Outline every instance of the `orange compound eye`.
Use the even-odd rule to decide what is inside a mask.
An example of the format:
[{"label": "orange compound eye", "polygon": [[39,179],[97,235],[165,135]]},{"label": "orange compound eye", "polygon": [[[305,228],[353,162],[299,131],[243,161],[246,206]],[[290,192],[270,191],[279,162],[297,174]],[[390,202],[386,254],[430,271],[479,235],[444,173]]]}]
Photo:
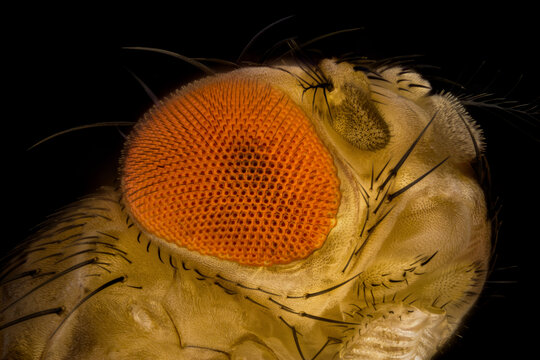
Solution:
[{"label": "orange compound eye", "polygon": [[339,184],[332,158],[317,136],[309,120],[300,108],[281,92],[267,85],[251,80],[231,78],[219,78],[193,85],[164,100],[161,105],[154,108],[140,121],[129,138],[124,153],[122,172],[122,187],[124,200],[131,214],[142,228],[161,239],[198,252],[246,265],[266,266],[286,263],[305,258],[321,247],[335,223],[340,199]]}]

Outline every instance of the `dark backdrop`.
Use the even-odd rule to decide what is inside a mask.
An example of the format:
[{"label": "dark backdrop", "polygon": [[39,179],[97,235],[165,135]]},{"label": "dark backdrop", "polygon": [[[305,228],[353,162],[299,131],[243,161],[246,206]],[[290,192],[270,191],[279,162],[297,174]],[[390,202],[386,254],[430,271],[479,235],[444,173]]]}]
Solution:
[{"label": "dark backdrop", "polygon": [[[133,72],[161,97],[180,85],[203,74],[178,60],[163,55],[122,50],[122,46],[152,46],[178,52],[187,56],[220,58],[234,60],[254,34],[274,21],[292,14],[296,17],[274,28],[258,39],[250,53],[259,54],[281,39],[298,34],[300,42],[325,33],[352,27],[364,27],[362,31],[332,38],[320,43],[320,48],[333,55],[353,50],[374,58],[417,54],[426,55],[418,61],[435,65],[441,69],[427,71],[467,85],[471,92],[491,92],[524,102],[538,102],[538,22],[532,17],[537,11],[506,3],[507,8],[490,8],[479,11],[440,4],[432,8],[392,8],[390,4],[348,6],[335,4],[281,7],[257,2],[247,7],[200,5],[167,5],[152,3],[136,8],[129,4],[114,7],[79,4],[75,7],[4,9],[3,39],[3,101],[2,123],[3,185],[2,248],[6,249],[27,236],[31,227],[44,219],[47,214],[102,185],[114,185],[123,138],[120,131],[112,127],[75,132],[54,139],[30,151],[28,147],[52,133],[84,124],[112,121],[136,121],[152,103],[129,71]],[[522,358],[537,346],[532,339],[537,319],[536,268],[540,240],[536,230],[538,143],[531,139],[540,133],[522,119],[502,113],[474,112],[485,129],[495,188],[504,203],[495,270],[483,296],[454,344],[440,359],[495,359]]]}]

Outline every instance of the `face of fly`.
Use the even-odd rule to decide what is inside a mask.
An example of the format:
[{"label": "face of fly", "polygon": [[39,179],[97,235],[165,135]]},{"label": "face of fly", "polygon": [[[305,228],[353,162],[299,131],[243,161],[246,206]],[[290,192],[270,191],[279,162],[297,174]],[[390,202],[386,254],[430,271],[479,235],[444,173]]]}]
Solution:
[{"label": "face of fly", "polygon": [[[480,130],[456,98],[432,93],[430,83],[410,69],[325,59],[317,65],[301,64],[245,68],[193,82],[157,103],[134,128],[124,150],[121,173],[122,200],[135,224],[171,256],[170,260],[183,274],[167,295],[166,307],[191,342],[202,343],[209,338],[221,349],[231,349],[242,338],[253,337],[249,343],[263,353],[282,358],[293,358],[299,353],[323,351],[344,356],[363,354],[369,358],[402,351],[428,358],[449,338],[478,296],[483,284],[490,251],[490,234],[484,196],[473,165],[481,156],[483,145]],[[379,348],[373,341],[390,338],[388,348]]]}]

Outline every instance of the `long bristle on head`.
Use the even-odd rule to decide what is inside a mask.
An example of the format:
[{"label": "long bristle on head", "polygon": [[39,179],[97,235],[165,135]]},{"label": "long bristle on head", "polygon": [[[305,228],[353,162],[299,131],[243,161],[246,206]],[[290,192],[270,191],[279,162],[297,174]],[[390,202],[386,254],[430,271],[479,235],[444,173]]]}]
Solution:
[{"label": "long bristle on head", "polygon": [[305,258],[321,247],[335,223],[340,200],[339,183],[332,157],[319,139],[310,121],[302,110],[283,93],[267,84],[243,78],[218,77],[211,81],[203,81],[176,93],[148,112],[130,136],[125,147],[121,175],[123,198],[131,215],[145,231],[166,241],[197,252],[246,265],[265,266],[288,263]]}]

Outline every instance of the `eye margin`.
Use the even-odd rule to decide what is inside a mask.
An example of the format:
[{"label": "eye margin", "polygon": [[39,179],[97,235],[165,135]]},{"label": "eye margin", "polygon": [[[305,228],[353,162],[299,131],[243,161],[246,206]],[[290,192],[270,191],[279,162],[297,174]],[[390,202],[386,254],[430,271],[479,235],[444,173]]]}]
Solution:
[{"label": "eye margin", "polygon": [[[131,216],[146,233],[172,244],[243,265],[266,266],[285,264],[305,258],[324,245],[327,233],[335,226],[335,217],[340,201],[339,184],[332,158],[316,135],[305,113],[278,90],[265,83],[231,73],[193,83],[174,93],[163,101],[162,106],[151,109],[130,136],[125,148],[121,170],[123,200]],[[291,216],[287,222],[296,224],[293,233],[281,236],[277,225],[272,225],[273,241],[260,237],[254,240],[244,237],[252,228],[252,220],[240,222],[232,227],[243,229],[230,239],[223,223],[205,226],[203,230],[210,231],[217,227],[216,238],[194,230],[191,218],[205,219],[209,212],[219,218],[226,213],[247,213],[249,209],[240,210],[238,202],[233,203],[236,210],[226,209],[222,203],[210,202],[210,198],[191,195],[201,193],[198,182],[192,181],[194,177],[207,177],[202,186],[212,188],[210,197],[239,198],[225,193],[239,191],[238,187],[253,189],[253,183],[283,182],[285,177],[297,177],[293,174],[312,169],[320,175],[292,183],[299,188],[290,196],[279,196],[280,204],[268,205],[272,218],[280,213],[280,225]],[[257,179],[258,175],[242,175],[248,162],[239,156],[251,145],[243,139],[255,140],[256,147],[272,164],[280,160],[294,161],[294,171],[289,173],[286,167],[278,166],[272,173],[259,173],[268,180]],[[223,100],[235,90],[234,99],[243,99],[246,94],[262,101],[250,101],[245,122],[262,121],[257,116],[264,112],[262,108],[270,109],[275,113],[257,126],[240,127],[236,121],[224,121],[237,118],[233,113],[246,110],[235,103]],[[297,206],[310,202],[309,208],[324,216],[315,223],[304,226],[303,214],[296,221],[293,203]],[[261,253],[249,243],[263,241],[276,243],[276,250],[270,247]],[[306,191],[316,189],[327,183],[325,194],[320,200],[312,199]],[[208,144],[207,150],[200,150],[195,154],[183,151],[184,147],[201,142]],[[228,136],[218,142],[208,130],[221,126],[227,127],[221,133]],[[262,215],[265,205],[261,194],[255,198],[258,208],[252,211]],[[162,141],[165,136],[169,136],[174,129],[176,142]],[[293,246],[302,247],[299,252],[280,254]],[[176,176],[187,168],[189,175],[181,181]],[[225,108],[208,106],[217,99],[219,104],[227,104]],[[204,208],[205,217],[199,218],[200,212],[193,212],[195,208]],[[270,191],[270,186],[263,191],[277,196],[280,189]],[[177,169],[179,155],[187,165]],[[204,157],[212,166],[198,166]],[[320,156],[317,161],[303,161],[314,155]],[[227,158],[217,159],[218,154],[228,154]],[[241,130],[239,138],[229,138]],[[289,209],[285,215],[280,208],[284,206]],[[179,227],[178,214],[185,225]],[[192,204],[187,212],[184,203]],[[211,177],[207,169],[216,170]],[[320,202],[321,209],[312,201]],[[223,245],[229,249],[223,254]],[[184,141],[179,148],[177,141]],[[154,156],[147,156],[149,149]],[[306,151],[300,151],[302,143]],[[323,181],[325,173],[329,181]],[[285,145],[290,145],[290,154]],[[186,230],[189,236],[182,236]],[[299,130],[301,136],[295,137]],[[209,109],[207,114],[202,108]],[[224,111],[223,119],[219,114]]]}]

